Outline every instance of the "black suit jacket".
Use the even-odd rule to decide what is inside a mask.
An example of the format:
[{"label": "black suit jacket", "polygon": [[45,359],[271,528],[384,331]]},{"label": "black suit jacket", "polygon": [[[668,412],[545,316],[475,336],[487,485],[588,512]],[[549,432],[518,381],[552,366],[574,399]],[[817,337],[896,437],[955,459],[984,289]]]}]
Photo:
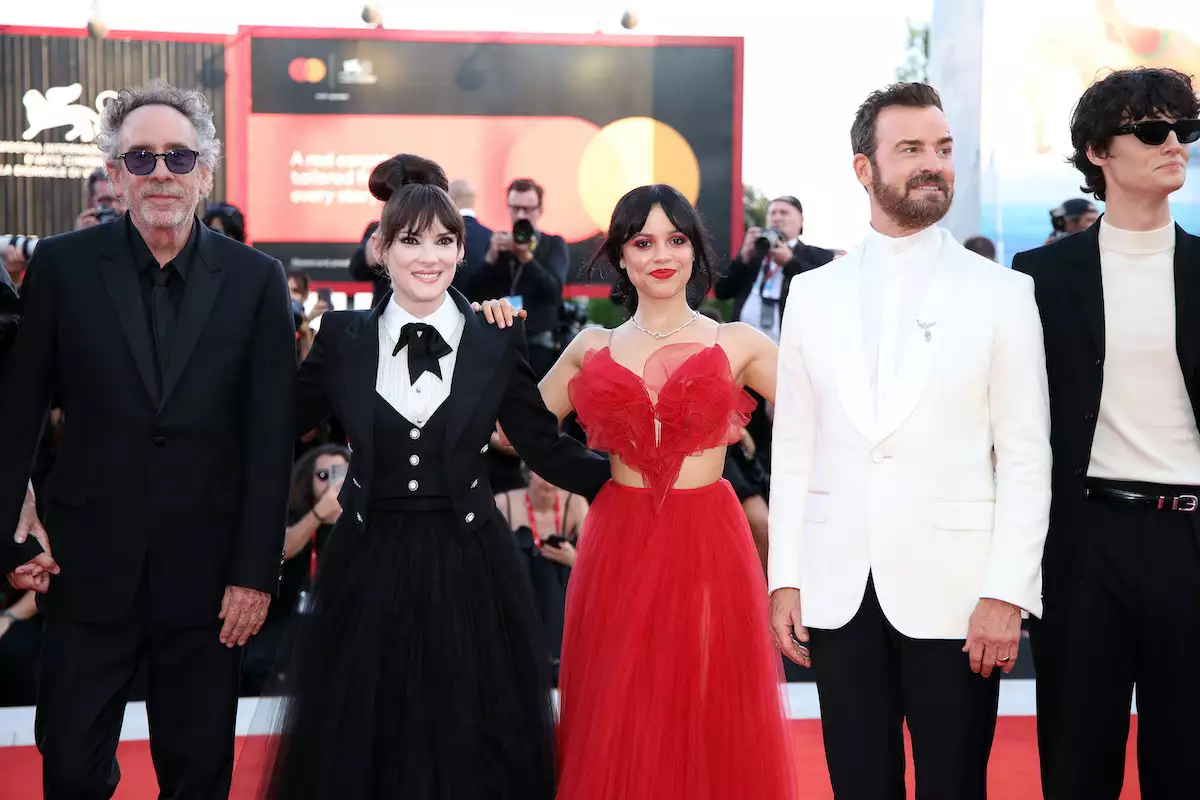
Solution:
[{"label": "black suit jacket", "polygon": [[483,266],[485,256],[490,244],[493,231],[481,223],[473,216],[463,216],[466,228],[465,257],[466,264],[458,270],[453,284],[460,289],[468,283],[472,273]]},{"label": "black suit jacket", "polygon": [[[733,299],[732,315],[734,320],[740,320],[743,307],[763,266],[764,257],[754,257],[748,262],[742,260],[740,254],[730,263],[724,274],[715,282],[714,293],[718,300]],[[833,260],[838,255],[834,251],[807,245],[798,241],[793,250],[793,258],[784,267],[783,283],[781,292],[780,307],[781,318],[785,308],[792,278],[796,275],[823,265]]]},{"label": "black suit jacket", "polygon": [[[1087,472],[1101,399],[1105,353],[1105,313],[1097,223],[1084,231],[1014,257],[1013,268],[1032,276],[1043,327],[1050,395],[1053,466],[1051,519],[1044,555],[1044,596],[1048,606],[1064,590],[1079,563],[1074,557],[1078,537],[1084,533],[1080,524]],[[1177,226],[1175,255],[1176,339],[1177,353],[1194,412],[1200,420],[1200,238],[1190,235]]]},{"label": "black suit jacket", "polygon": [[[277,260],[209,230],[197,220],[197,249],[176,327],[172,362],[159,395],[145,310],[124,219],[46,239],[38,244],[22,294],[23,320],[9,360],[0,435],[0,531],[15,530],[42,418],[52,394],[60,395],[69,430],[44,492],[44,521],[60,572],[38,605],[49,616],[89,623],[115,623],[128,612],[145,570],[149,577],[151,615],[167,625],[196,625],[215,621],[226,584],[273,592],[277,589],[286,519],[294,426],[295,334],[285,276]],[[41,550],[31,539],[15,555],[24,562]]]},{"label": "black suit jacket", "polygon": [[[445,444],[445,485],[451,488],[451,500],[463,531],[479,529],[495,512],[494,493],[489,483],[486,453],[497,419],[523,460],[539,475],[567,490],[592,499],[611,474],[608,460],[560,432],[558,420],[545,406],[527,359],[522,324],[503,329],[484,323],[461,293],[451,288],[450,294],[464,315],[465,322],[446,410],[448,417]],[[378,334],[379,318],[390,299],[390,294],[372,311],[326,312],[317,337],[298,374],[297,431],[309,430],[331,412],[345,425],[353,457],[339,498],[343,511],[337,526],[364,532],[372,495],[376,443],[374,436],[376,381],[379,355]]]}]

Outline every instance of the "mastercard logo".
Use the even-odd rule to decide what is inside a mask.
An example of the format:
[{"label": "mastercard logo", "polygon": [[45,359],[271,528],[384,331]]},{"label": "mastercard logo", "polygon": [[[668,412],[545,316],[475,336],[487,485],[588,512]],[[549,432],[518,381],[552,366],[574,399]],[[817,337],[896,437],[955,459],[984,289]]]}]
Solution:
[{"label": "mastercard logo", "polygon": [[288,65],[288,75],[294,81],[300,83],[319,83],[327,76],[327,68],[325,62],[315,58],[295,58]]}]

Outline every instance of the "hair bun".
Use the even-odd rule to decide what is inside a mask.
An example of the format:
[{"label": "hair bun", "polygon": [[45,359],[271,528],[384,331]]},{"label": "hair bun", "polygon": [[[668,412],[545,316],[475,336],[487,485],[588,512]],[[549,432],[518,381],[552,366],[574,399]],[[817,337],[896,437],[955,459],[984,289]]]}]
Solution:
[{"label": "hair bun", "polygon": [[434,161],[412,154],[400,154],[378,164],[372,172],[369,181],[369,189],[372,195],[381,201],[386,203],[396,191],[407,185],[431,185],[448,192],[449,182],[443,168]]}]

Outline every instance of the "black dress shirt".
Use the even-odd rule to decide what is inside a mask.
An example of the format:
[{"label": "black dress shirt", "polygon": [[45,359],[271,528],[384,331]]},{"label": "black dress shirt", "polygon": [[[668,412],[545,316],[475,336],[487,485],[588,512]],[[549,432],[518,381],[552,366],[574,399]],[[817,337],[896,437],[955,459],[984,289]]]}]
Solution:
[{"label": "black dress shirt", "polygon": [[[126,215],[127,231],[132,254],[138,273],[138,281],[141,293],[146,322],[155,363],[160,363],[153,322],[152,309],[152,293],[154,286],[152,271],[172,266],[176,273],[167,285],[171,305],[174,309],[176,324],[179,319],[187,283],[194,260],[196,246],[198,221],[194,219],[189,237],[182,250],[166,265],[160,266],[136,228]],[[162,385],[162,374],[158,375],[160,389]]]}]

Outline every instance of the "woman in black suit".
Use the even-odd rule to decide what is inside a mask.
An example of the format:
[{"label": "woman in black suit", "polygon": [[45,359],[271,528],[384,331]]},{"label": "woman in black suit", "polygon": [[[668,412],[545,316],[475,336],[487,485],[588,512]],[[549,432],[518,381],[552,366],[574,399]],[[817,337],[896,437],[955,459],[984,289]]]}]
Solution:
[{"label": "woman in black suit", "polygon": [[523,325],[499,328],[480,321],[464,297],[449,286],[463,257],[464,225],[438,164],[404,154],[377,166],[370,180],[371,193],[386,203],[374,246],[394,288],[373,311],[325,313],[312,349],[299,371],[297,430],[309,430],[332,412],[347,431],[352,456],[340,499],[343,513],[323,552],[310,610],[301,616],[266,795],[273,798],[403,798],[407,800],[550,799],[554,793],[553,719],[538,618],[508,530],[496,509],[487,477],[486,451],[497,420],[534,469],[591,498],[609,476],[608,462],[559,432],[557,420],[545,407],[525,355]]}]

